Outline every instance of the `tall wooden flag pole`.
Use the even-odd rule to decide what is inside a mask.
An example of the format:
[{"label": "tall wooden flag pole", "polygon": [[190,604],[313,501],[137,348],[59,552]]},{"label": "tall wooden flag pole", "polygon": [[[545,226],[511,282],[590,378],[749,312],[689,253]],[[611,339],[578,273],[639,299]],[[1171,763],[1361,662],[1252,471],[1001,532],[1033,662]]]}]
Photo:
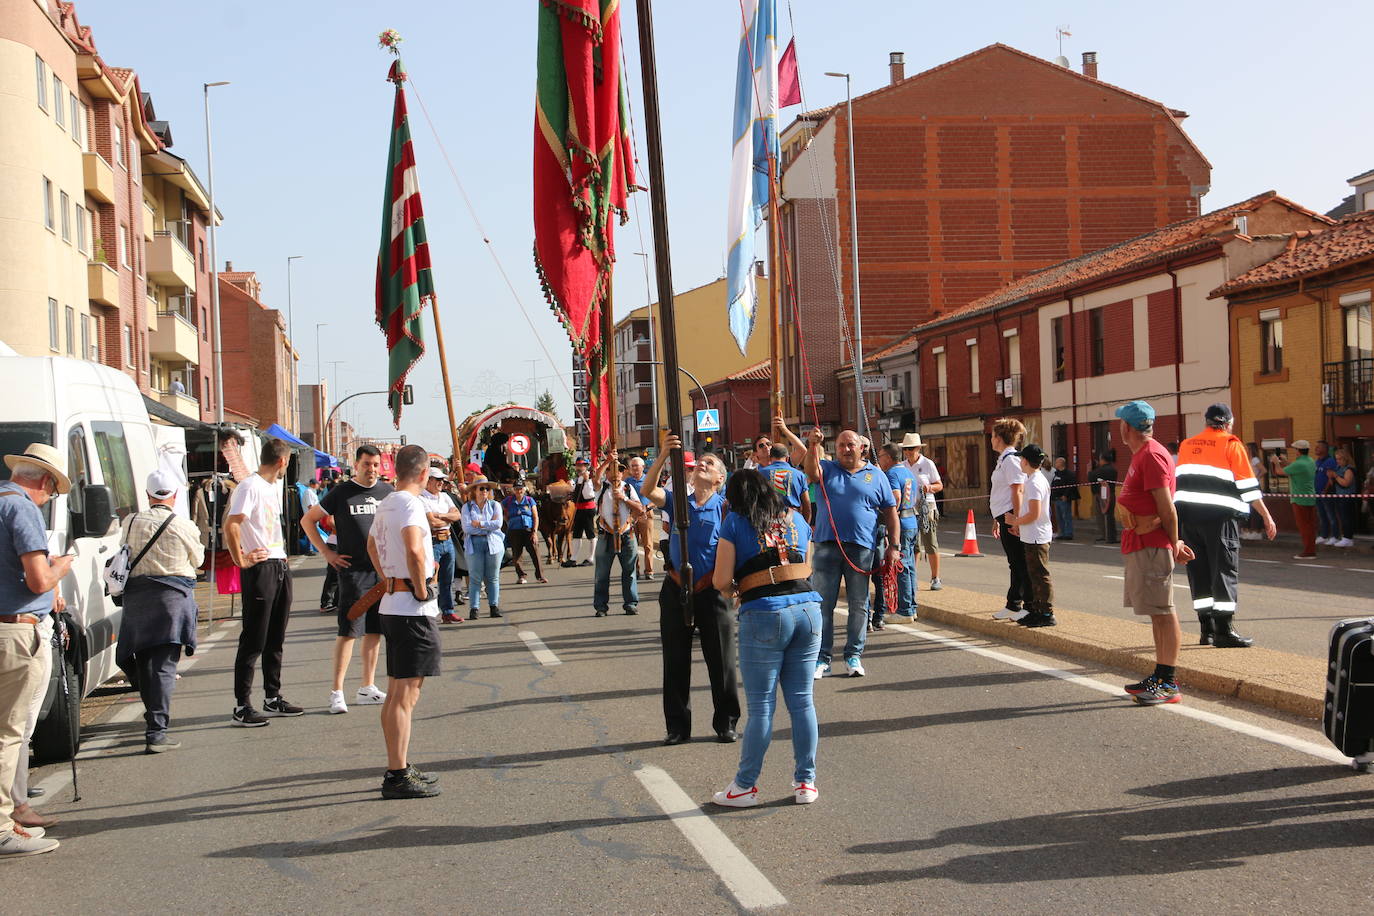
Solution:
[{"label": "tall wooden flag pole", "polygon": [[[639,0],[636,4],[643,90],[656,273],[660,307],[666,401],[672,407],[667,428],[681,437],[679,368],[664,173],[651,0]],[[677,448],[672,454],[670,461],[673,486],[673,517],[683,560],[681,574],[684,613],[690,615],[692,587],[696,577],[691,567],[688,540],[689,513],[685,462],[682,450]]]},{"label": "tall wooden flag pole", "polygon": [[395,85],[395,100],[391,130],[381,244],[379,250],[376,287],[376,319],[386,336],[389,359],[388,399],[395,425],[399,429],[408,373],[424,354],[421,312],[428,305],[433,316],[454,457],[460,459],[457,429],[444,343],[434,287],[404,89],[406,75],[399,56],[400,34],[388,29],[379,35],[379,45],[396,56],[386,77]]}]

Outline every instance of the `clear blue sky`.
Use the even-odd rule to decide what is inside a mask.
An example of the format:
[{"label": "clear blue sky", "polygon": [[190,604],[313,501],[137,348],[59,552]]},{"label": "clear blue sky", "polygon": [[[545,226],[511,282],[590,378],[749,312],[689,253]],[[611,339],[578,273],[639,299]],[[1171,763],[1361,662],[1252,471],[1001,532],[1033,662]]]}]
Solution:
[{"label": "clear blue sky", "polygon": [[[376,48],[376,35],[387,27],[401,31],[406,65],[500,258],[556,366],[551,367],[481,241],[417,101],[411,97],[412,124],[454,382],[469,389],[455,400],[459,417],[535,380],[553,392],[568,419],[568,345],[541,296],[532,265],[531,176],[536,0],[480,4],[410,3],[385,12],[369,1],[206,4],[137,0],[115,6],[78,0],[78,12],[108,64],[137,69],[161,119],[171,121],[177,151],[205,178],[201,83],[232,80],[213,92],[220,259],[259,273],[268,305],[286,309],[286,257],[294,254],[294,323],[303,383],[316,378],[315,324],[320,321],[324,370],[346,392],[385,388],[384,344],[371,318],[391,101],[387,56]],[[1323,212],[1347,194],[1345,178],[1374,167],[1374,125],[1363,104],[1371,30],[1364,4],[1257,1],[1243,6],[1166,1],[1146,6],[1080,2],[1028,5],[1007,0],[943,5],[881,0],[842,4],[827,0],[793,0],[805,104],[814,108],[843,98],[843,84],[822,75],[827,70],[851,71],[856,95],[886,83],[888,51],[905,51],[908,76],[996,41],[1052,59],[1056,24],[1071,26],[1064,53],[1076,64],[1083,50],[1098,50],[1101,79],[1191,113],[1184,126],[1215,167],[1205,211],[1271,188]],[[682,291],[722,275],[734,67],[739,28],[739,0],[658,2],[656,16],[675,286]],[[433,348],[412,376],[418,398],[401,430],[436,451],[446,450],[447,430]],[[639,235],[651,240],[647,195],[636,195],[641,217],[620,230],[617,312],[647,301]],[[635,6],[623,6],[632,105],[642,138]],[[380,398],[362,398],[352,415],[366,435],[394,435]],[[791,34],[786,0],[780,0],[781,42]]]}]

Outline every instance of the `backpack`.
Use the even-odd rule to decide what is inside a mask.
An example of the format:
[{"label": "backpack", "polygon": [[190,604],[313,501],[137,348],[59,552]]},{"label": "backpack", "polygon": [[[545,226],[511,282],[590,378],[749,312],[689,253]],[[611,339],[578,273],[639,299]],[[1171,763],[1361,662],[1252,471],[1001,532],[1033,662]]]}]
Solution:
[{"label": "backpack", "polygon": [[[136,556],[131,559],[132,551],[127,541],[129,528],[125,530],[125,542],[115,554],[106,562],[103,573],[106,594],[110,596],[115,606],[122,606],[122,595],[133,570],[174,519],[175,514],[169,511],[167,517]],[[134,516],[130,516],[130,528]]]}]

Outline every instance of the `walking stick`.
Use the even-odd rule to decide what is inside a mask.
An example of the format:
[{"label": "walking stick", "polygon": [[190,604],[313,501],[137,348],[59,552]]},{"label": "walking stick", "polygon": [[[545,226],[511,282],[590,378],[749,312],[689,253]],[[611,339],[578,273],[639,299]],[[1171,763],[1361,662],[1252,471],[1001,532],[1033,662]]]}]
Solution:
[{"label": "walking stick", "polygon": [[[66,658],[69,642],[69,633],[65,617],[57,616],[58,629],[54,634],[59,653],[60,680],[63,698],[67,711],[71,709],[70,692],[66,670]],[[72,775],[73,803],[82,800],[79,792],[76,759],[79,738],[80,712],[78,707],[77,715],[70,722],[72,751],[70,762]]]}]

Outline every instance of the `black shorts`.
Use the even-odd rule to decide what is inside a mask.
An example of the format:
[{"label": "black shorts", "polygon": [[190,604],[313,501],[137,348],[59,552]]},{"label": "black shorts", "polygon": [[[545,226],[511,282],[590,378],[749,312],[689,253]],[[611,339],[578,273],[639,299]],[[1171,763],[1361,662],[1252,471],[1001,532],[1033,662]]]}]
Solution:
[{"label": "black shorts", "polygon": [[381,616],[382,630],[385,636],[387,669],[389,677],[400,679],[437,676],[440,672],[441,647],[437,618],[426,616],[404,616],[389,614]]},{"label": "black shorts", "polygon": [[378,582],[376,571],[338,570],[338,615],[338,637],[357,638],[362,636],[382,633],[378,602],[361,617],[350,621],[347,616],[349,611],[359,598]]},{"label": "black shorts", "polygon": [[573,520],[571,537],[575,539],[584,537],[589,539],[596,540],[596,528],[595,524],[596,510],[592,509],[576,509]]}]

